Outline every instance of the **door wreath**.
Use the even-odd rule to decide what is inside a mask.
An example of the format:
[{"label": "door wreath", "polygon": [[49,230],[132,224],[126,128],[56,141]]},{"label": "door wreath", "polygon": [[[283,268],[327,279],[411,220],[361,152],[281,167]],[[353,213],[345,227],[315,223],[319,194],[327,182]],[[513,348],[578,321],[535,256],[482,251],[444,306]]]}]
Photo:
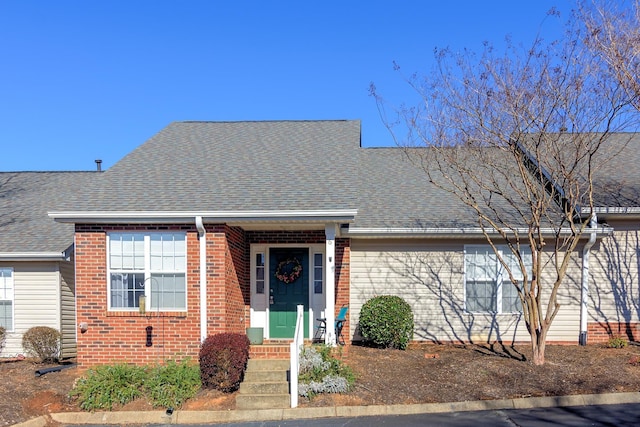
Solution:
[{"label": "door wreath", "polygon": [[280,262],[276,268],[275,277],[279,280],[286,284],[290,284],[294,282],[299,278],[302,273],[302,266],[297,258],[293,257]]}]

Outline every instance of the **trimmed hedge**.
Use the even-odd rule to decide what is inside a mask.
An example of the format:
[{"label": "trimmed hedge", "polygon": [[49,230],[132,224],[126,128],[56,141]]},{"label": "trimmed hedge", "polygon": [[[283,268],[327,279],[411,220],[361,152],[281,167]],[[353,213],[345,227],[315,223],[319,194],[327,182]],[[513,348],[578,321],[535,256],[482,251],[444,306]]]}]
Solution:
[{"label": "trimmed hedge", "polygon": [[236,390],[243,378],[249,356],[250,341],[246,335],[237,333],[223,333],[207,337],[200,348],[199,359],[202,387],[218,389],[224,392],[230,392]]},{"label": "trimmed hedge", "polygon": [[367,301],[363,306],[360,313],[359,322],[361,334],[365,340],[369,341],[377,346],[389,348],[405,349],[412,337],[414,328],[413,315],[410,305],[401,298],[397,296],[384,295],[375,297]]}]

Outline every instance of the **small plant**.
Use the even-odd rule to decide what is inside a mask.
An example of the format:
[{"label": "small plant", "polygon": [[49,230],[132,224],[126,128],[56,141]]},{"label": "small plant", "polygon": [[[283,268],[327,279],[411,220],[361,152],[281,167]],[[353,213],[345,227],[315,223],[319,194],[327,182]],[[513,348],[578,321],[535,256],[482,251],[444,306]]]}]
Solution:
[{"label": "small plant", "polygon": [[26,352],[32,356],[39,358],[41,363],[54,362],[58,360],[60,349],[61,334],[56,329],[44,326],[31,327],[23,336],[22,341],[22,346]]},{"label": "small plant", "polygon": [[145,383],[146,394],[150,399],[154,407],[177,408],[181,407],[185,401],[195,396],[201,387],[200,372],[198,366],[188,360],[183,360],[180,364],[170,360],[166,365],[160,365],[153,368],[149,371],[148,377]]},{"label": "small plant", "polygon": [[235,333],[222,333],[216,335],[210,336],[204,341],[200,350],[199,356],[201,380],[204,387],[218,389],[224,392],[230,392],[236,390],[242,380],[249,356],[249,352],[250,342],[246,335]]},{"label": "small plant", "polygon": [[331,347],[322,345],[309,347],[302,350],[300,359],[299,392],[298,394],[304,397],[312,397],[317,394],[322,393],[343,393],[348,392],[355,382],[355,376],[350,368],[335,358],[331,356]]},{"label": "small plant", "polygon": [[607,345],[608,348],[615,348],[620,349],[626,347],[628,344],[628,340],[625,338],[621,336],[614,336],[610,338],[609,339]]},{"label": "small plant", "polygon": [[364,339],[371,342],[377,346],[389,348],[405,349],[412,337],[414,328],[413,315],[410,305],[399,296],[377,296],[367,301],[362,307],[360,312],[359,323],[361,333]]},{"label": "small plant", "polygon": [[0,352],[1,352],[3,347],[4,347],[6,335],[6,330],[4,327],[0,326]]},{"label": "small plant", "polygon": [[122,364],[104,365],[88,371],[87,375],[79,379],[74,388],[70,393],[71,397],[78,396],[81,409],[91,411],[101,409],[106,409],[111,410],[115,404],[123,405],[143,395],[143,386],[147,375],[144,368],[138,366]]}]

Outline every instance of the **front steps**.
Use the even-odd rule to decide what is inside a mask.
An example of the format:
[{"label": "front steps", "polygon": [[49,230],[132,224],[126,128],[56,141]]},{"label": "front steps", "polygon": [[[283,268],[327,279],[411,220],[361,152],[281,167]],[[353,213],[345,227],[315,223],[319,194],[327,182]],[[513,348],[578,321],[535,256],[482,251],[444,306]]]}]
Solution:
[{"label": "front steps", "polygon": [[239,392],[236,397],[236,409],[242,410],[253,409],[262,409],[289,408],[291,404],[289,390],[288,372],[290,361],[283,359],[249,359],[243,381],[240,385]]}]

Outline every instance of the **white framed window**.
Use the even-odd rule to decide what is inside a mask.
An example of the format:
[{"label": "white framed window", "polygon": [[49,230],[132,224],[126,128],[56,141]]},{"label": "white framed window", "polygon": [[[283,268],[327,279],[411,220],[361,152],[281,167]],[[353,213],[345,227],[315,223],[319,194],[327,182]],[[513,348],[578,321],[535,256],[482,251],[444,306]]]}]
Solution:
[{"label": "white framed window", "polygon": [[109,233],[108,237],[109,303],[109,310],[139,310],[141,300],[145,305],[145,310],[176,311],[186,311],[186,233],[158,232],[149,233]]},{"label": "white framed window", "polygon": [[[465,246],[465,307],[467,312],[482,313],[519,313],[523,310],[515,287],[511,282],[508,274],[500,262],[497,255],[489,245]],[[516,257],[507,247],[499,246],[498,250],[500,255],[505,261],[516,280],[522,282],[523,276]],[[522,252],[523,259],[530,275],[532,267],[532,258],[529,250],[525,248]]]},{"label": "white framed window", "polygon": [[322,294],[324,286],[324,272],[323,267],[324,253],[313,253],[313,292],[316,294]]},{"label": "white framed window", "polygon": [[265,294],[265,273],[266,257],[264,252],[259,252],[255,254],[255,274],[256,294]]},{"label": "white framed window", "polygon": [[6,331],[13,331],[14,327],[14,285],[13,268],[2,267],[0,270],[0,326],[4,327]]}]

